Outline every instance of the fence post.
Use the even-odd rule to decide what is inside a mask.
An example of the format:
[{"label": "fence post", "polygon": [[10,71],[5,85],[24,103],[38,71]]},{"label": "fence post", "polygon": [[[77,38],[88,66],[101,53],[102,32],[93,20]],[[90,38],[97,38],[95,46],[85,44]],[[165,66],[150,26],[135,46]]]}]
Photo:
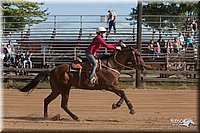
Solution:
[{"label": "fence post", "polygon": [[[133,28],[133,42],[135,42],[135,22],[134,15],[133,13],[132,15],[133,20],[132,18]],[[134,9],[133,7],[133,12],[134,14]]]},{"label": "fence post", "polygon": [[[140,53],[141,51],[141,40],[142,26],[142,0],[139,0],[138,3],[138,16],[137,20],[138,18],[137,25],[137,48]],[[141,70],[136,70],[136,88],[143,88],[141,76]]]},{"label": "fence post", "polygon": [[82,18],[83,16],[81,14],[80,19],[80,29],[82,29]]},{"label": "fence post", "polygon": [[76,50],[77,52],[76,47],[74,47],[74,60],[75,60],[77,55],[76,52]]},{"label": "fence post", "polygon": [[45,58],[46,54],[45,53],[45,47],[43,47],[43,66],[45,66],[45,61],[46,63]]},{"label": "fence post", "polygon": [[56,29],[56,14],[54,17],[54,29]]}]

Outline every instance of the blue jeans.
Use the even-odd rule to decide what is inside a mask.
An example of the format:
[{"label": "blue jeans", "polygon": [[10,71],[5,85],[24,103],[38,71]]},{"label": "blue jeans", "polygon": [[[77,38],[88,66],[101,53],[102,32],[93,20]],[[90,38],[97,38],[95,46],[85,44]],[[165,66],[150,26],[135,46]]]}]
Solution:
[{"label": "blue jeans", "polygon": [[110,21],[109,24],[109,33],[112,27],[113,27],[115,33],[116,31],[116,22],[114,21]]},{"label": "blue jeans", "polygon": [[90,80],[94,77],[95,73],[95,72],[97,65],[96,61],[93,55],[88,51],[86,51],[86,57],[88,60],[92,65],[90,72],[89,80],[90,78]]},{"label": "blue jeans", "polygon": [[24,60],[23,63],[23,67],[26,68],[26,63],[29,63],[29,67],[32,68],[32,61],[30,60]]}]

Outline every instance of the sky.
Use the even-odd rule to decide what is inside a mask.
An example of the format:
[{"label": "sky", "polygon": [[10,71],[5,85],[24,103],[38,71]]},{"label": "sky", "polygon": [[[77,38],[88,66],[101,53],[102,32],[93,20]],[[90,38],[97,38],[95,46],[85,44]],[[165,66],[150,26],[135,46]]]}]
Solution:
[{"label": "sky", "polygon": [[[101,0],[97,1],[93,0],[67,0],[63,1],[59,0],[56,0],[56,2],[52,0],[44,0],[45,4],[42,8],[48,8],[48,10],[50,13],[50,15],[103,15],[107,14],[107,10],[111,8],[112,9],[118,14],[121,15],[128,15],[131,11],[132,10],[131,8],[136,6],[137,1],[129,0],[120,0],[122,1],[116,0]],[[38,2],[42,2],[41,0],[37,0]]]},{"label": "sky", "polygon": [[[93,20],[94,21],[98,20],[100,15],[104,15],[104,16],[108,14],[108,9],[113,9],[113,10],[118,16],[118,23],[120,20],[125,21],[125,17],[129,17],[129,15],[131,12],[133,7],[136,7],[137,1],[131,0],[28,0],[31,1],[44,2],[44,5],[40,7],[42,10],[48,8],[48,11],[50,16],[53,15],[98,15],[98,17],[91,17],[93,18],[85,17],[82,19],[87,19],[87,21]],[[65,16],[57,16],[57,20],[66,21],[71,20],[75,20],[75,21],[80,19],[79,17],[75,18],[76,17],[69,18]],[[35,25],[33,26],[34,28],[47,27],[52,27],[52,24],[47,24],[42,23],[42,24]],[[58,24],[58,22],[56,27],[63,28],[67,26],[68,27],[74,27],[74,24]],[[83,24],[88,26],[85,27],[91,26],[92,27],[96,27],[97,23],[95,26],[93,22],[92,26],[91,24]],[[53,16],[48,18],[47,22],[49,21],[53,21]],[[120,15],[126,15],[126,16],[122,16],[120,18]],[[122,27],[125,27],[123,26],[125,25],[121,24]],[[128,23],[127,23],[128,25],[130,24]]]}]

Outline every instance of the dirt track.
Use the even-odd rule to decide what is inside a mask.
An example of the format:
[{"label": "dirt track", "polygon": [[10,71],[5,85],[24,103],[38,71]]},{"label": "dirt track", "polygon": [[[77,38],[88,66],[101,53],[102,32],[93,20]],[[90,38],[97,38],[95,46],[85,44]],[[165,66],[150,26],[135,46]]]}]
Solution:
[{"label": "dirt track", "polygon": [[[102,91],[77,90],[73,89],[70,94],[69,107],[74,113],[80,117],[81,121],[79,122],[72,120],[71,117],[62,110],[60,106],[60,96],[49,105],[49,120],[43,120],[43,99],[50,93],[50,89],[42,90],[35,90],[29,95],[26,94],[13,89],[6,89],[4,92],[4,112],[3,125],[4,131],[22,131],[24,132],[36,130],[55,130],[64,131],[68,130],[75,131],[79,130],[100,131],[153,131],[157,130],[162,131],[198,131],[198,103],[197,98],[198,100],[197,90],[182,90],[146,89],[139,90],[137,89],[128,89],[124,90],[130,100],[133,104],[136,111],[136,115],[130,115],[125,103],[119,108],[113,111],[111,108],[112,103],[118,101],[119,97],[110,92]],[[184,119],[189,117],[193,119],[196,125],[188,127],[185,127],[179,124],[173,125],[172,121]],[[51,119],[58,114],[60,115],[60,120],[55,120]]]}]

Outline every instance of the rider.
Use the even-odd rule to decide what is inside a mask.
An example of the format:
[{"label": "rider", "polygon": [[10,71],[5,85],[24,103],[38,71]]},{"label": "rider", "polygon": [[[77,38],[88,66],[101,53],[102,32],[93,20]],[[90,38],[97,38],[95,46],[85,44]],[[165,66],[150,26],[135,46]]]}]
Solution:
[{"label": "rider", "polygon": [[96,32],[97,34],[97,35],[93,40],[92,42],[86,50],[86,57],[88,60],[92,65],[90,72],[89,80],[91,84],[94,84],[96,79],[95,78],[95,72],[97,65],[96,61],[94,56],[101,46],[102,46],[112,49],[117,49],[121,50],[121,47],[119,46],[114,45],[116,44],[107,44],[103,39],[105,36],[106,29],[103,27],[99,27]]}]

